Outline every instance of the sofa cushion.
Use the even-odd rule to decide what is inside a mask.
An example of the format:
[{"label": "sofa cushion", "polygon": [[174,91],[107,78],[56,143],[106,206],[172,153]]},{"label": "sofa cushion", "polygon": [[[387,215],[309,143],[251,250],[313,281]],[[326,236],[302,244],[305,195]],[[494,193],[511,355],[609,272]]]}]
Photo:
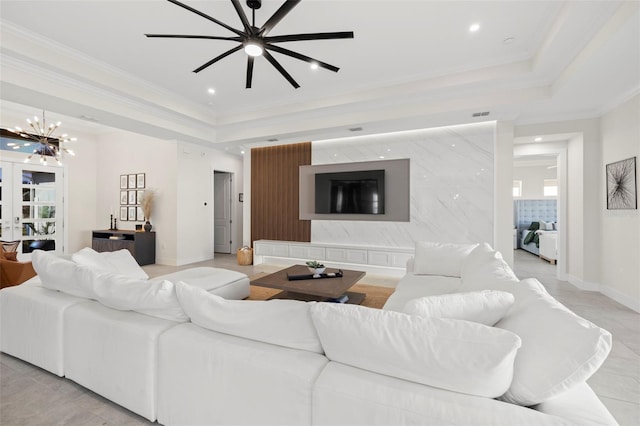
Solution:
[{"label": "sofa cushion", "polygon": [[228,300],[197,287],[178,281],[176,288],[179,301],[192,322],[204,328],[227,334],[296,349],[319,353],[323,353],[316,331],[312,322],[309,309],[313,302],[309,303],[293,300],[247,301]]},{"label": "sofa cushion", "polygon": [[416,242],[413,270],[414,274],[421,275],[436,275],[460,277],[462,265],[466,257],[476,245],[474,244],[459,244],[426,242]]},{"label": "sofa cushion", "polygon": [[0,241],[0,259],[5,259],[11,261],[17,261],[17,249],[21,241]]},{"label": "sofa cushion", "polygon": [[360,306],[319,303],[311,307],[312,318],[327,357],[331,360],[366,370],[447,390],[492,398],[502,395],[509,387],[512,379],[514,358],[520,345],[520,338],[513,333],[466,321],[433,318],[427,319],[391,311],[379,310]]},{"label": "sofa cushion", "polygon": [[77,263],[91,268],[98,271],[114,273],[140,279],[148,279],[149,277],[136,261],[129,251],[125,249],[111,252],[98,252],[89,247],[85,247],[72,255],[72,260]]},{"label": "sofa cushion", "polygon": [[424,297],[411,300],[404,306],[404,313],[429,318],[446,318],[470,321],[492,326],[504,316],[514,302],[514,296],[510,293],[499,291],[486,290],[478,292],[458,293]]},{"label": "sofa cushion", "polygon": [[167,280],[157,281],[150,281],[112,273],[93,271],[93,277],[91,281],[93,292],[100,303],[111,308],[125,311],[129,310],[163,319],[180,322],[189,321],[177,298],[174,284]]},{"label": "sofa cushion", "polygon": [[510,267],[503,259],[500,253],[492,249],[489,244],[484,243],[475,247],[464,260],[461,270],[461,285],[459,291],[463,292],[467,292],[488,289],[495,289],[494,284],[498,283],[513,284],[519,281]]},{"label": "sofa cushion", "polygon": [[40,250],[35,250],[32,254],[32,264],[34,269],[39,276],[43,287],[63,292],[75,296],[90,299],[95,299],[95,295],[90,284],[93,278],[93,273],[92,269],[58,257],[48,252]]},{"label": "sofa cushion", "polygon": [[515,303],[505,317],[497,323],[496,327],[516,333],[522,340],[522,347],[516,356],[513,382],[508,390],[501,398],[505,401],[526,406],[541,403],[566,391],[586,381],[603,363],[611,350],[611,333],[580,317],[565,307],[548,294],[542,285],[536,279],[527,279],[511,287],[515,297]]}]

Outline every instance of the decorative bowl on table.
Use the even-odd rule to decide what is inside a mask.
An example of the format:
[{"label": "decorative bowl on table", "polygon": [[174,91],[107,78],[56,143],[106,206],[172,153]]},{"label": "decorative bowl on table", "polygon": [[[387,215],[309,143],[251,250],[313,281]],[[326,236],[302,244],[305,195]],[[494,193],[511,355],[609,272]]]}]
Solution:
[{"label": "decorative bowl on table", "polygon": [[306,264],[310,272],[313,273],[313,277],[315,278],[319,278],[320,274],[324,273],[325,269],[326,269],[324,265],[316,261],[307,261]]}]

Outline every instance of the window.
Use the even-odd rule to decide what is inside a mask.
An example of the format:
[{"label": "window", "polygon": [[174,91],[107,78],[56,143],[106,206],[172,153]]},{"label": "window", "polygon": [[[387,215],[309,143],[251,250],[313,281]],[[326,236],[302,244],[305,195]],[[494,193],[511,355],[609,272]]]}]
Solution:
[{"label": "window", "polygon": [[514,180],[513,183],[513,197],[521,197],[522,195],[522,181],[520,180]]},{"label": "window", "polygon": [[545,197],[549,196],[549,197],[558,195],[558,192],[557,179],[545,179],[544,182],[544,187],[543,194]]}]

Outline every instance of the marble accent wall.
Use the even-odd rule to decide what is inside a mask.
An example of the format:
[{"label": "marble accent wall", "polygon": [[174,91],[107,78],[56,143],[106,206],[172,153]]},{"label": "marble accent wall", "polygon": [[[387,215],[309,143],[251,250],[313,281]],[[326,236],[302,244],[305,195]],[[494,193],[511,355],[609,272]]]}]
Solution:
[{"label": "marble accent wall", "polygon": [[311,227],[311,241],[321,243],[354,244],[372,246],[414,248],[415,241],[464,242],[488,242],[493,244],[494,160],[495,122],[488,122],[386,134],[312,142],[312,165],[410,158],[410,222],[378,222],[313,220]]}]

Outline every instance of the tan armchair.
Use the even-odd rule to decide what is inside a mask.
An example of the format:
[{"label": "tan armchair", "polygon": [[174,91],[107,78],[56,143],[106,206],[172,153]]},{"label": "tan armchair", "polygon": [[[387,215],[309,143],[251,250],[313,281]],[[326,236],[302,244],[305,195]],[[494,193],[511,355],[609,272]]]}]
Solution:
[{"label": "tan armchair", "polygon": [[19,285],[36,275],[36,273],[32,265],[31,261],[25,262],[20,262],[16,260],[16,253],[6,251],[5,248],[10,247],[11,243],[2,242],[0,253],[0,289],[11,286]]}]

